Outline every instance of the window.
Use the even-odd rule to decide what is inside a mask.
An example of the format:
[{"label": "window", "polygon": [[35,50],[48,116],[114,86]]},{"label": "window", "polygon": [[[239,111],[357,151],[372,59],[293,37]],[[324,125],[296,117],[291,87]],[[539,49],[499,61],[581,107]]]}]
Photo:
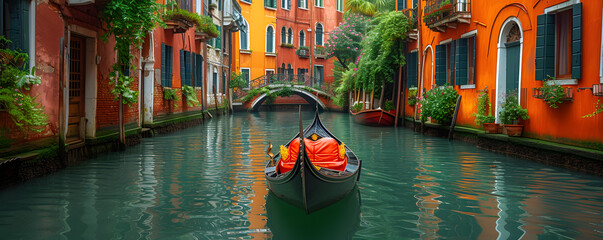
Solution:
[{"label": "window", "polygon": [[413,87],[418,87],[418,52],[412,52],[408,55],[407,64],[407,86],[408,88]]},{"label": "window", "polygon": [[272,26],[268,26],[267,28],[266,35],[266,52],[269,53],[274,53],[274,40],[275,42],[274,35],[274,30]]},{"label": "window", "polygon": [[476,37],[477,36],[473,35],[466,38],[461,38],[456,41],[456,59],[457,63],[456,72],[456,85],[475,85],[475,71],[476,49]]},{"label": "window", "polygon": [[210,40],[210,45],[215,48],[218,49],[220,49],[222,44],[221,37],[222,35],[221,26],[216,25],[217,29],[220,33],[220,36],[217,37]]},{"label": "window", "polygon": [[316,41],[315,44],[319,46],[323,46],[323,28],[322,24],[318,23],[317,23],[315,31],[316,36],[315,37]]},{"label": "window", "polygon": [[243,50],[249,50],[249,29],[246,31],[239,31],[240,45],[240,49]]},{"label": "window", "polygon": [[581,79],[582,55],[582,3],[573,4],[568,1],[545,9],[545,14],[537,16],[536,63],[535,80],[545,80],[549,75],[558,79]]},{"label": "window", "polygon": [[241,2],[251,4],[252,2],[252,0],[241,0]]},{"label": "window", "polygon": [[182,85],[185,85],[192,86],[192,58],[191,52],[183,50],[180,50],[180,71],[181,81]]},{"label": "window", "polygon": [[277,5],[276,4],[276,0],[264,0],[264,3],[265,7],[269,8],[276,9]]},{"label": "window", "polygon": [[193,65],[194,70],[193,75],[195,86],[196,87],[202,87],[203,85],[203,59],[202,55],[194,53],[193,52],[194,60],[194,67]]},{"label": "window", "polygon": [[323,0],[315,0],[315,6],[318,7],[323,7]]},{"label": "window", "polygon": [[190,0],[176,0],[176,2],[179,8],[187,11],[192,12],[192,1]]},{"label": "window", "polygon": [[336,0],[336,10],[340,12],[343,12],[343,0]]},{"label": "window", "polygon": [[451,41],[436,46],[436,73],[435,82],[437,86],[450,85],[454,85],[455,69],[455,41]]},{"label": "window", "polygon": [[161,48],[161,77],[162,85],[165,87],[172,87],[172,65],[173,51],[172,47],[162,43]]},{"label": "window", "polygon": [[406,5],[406,0],[397,0],[396,3],[396,10],[399,11],[403,10],[407,8]]},{"label": "window", "polygon": [[196,0],[195,9],[196,7],[196,13],[199,14],[203,14],[202,9],[202,1],[200,0]]},{"label": "window", "polygon": [[288,31],[287,40],[288,44],[293,44],[293,33],[291,28],[289,28]]},{"label": "window", "polygon": [[323,66],[315,65],[314,68],[314,83],[319,86],[323,86],[324,84],[324,68]]},{"label": "window", "polygon": [[281,8],[284,9],[289,10],[291,7],[291,0],[281,0]]},{"label": "window", "polygon": [[308,5],[307,0],[298,0],[298,8],[308,9],[306,8],[308,8],[307,3]]},{"label": "window", "polygon": [[293,69],[291,64],[288,64],[287,67],[286,72],[288,77],[288,81],[293,81],[294,75],[294,69]]},{"label": "window", "polygon": [[281,30],[281,44],[283,44],[287,43],[286,38],[287,38],[286,35],[286,28],[283,26]]},{"label": "window", "polygon": [[299,33],[299,44],[300,48],[302,46],[306,46],[305,41],[305,34],[303,30],[302,29]]},{"label": "window", "polygon": [[241,74],[243,78],[247,83],[247,88],[249,88],[250,80],[250,69],[248,68],[241,68]]},{"label": "window", "polygon": [[0,0],[0,7],[3,11],[0,15],[0,35],[4,36],[9,40],[13,42],[9,47],[14,50],[21,50],[22,52],[29,53],[29,0]]}]

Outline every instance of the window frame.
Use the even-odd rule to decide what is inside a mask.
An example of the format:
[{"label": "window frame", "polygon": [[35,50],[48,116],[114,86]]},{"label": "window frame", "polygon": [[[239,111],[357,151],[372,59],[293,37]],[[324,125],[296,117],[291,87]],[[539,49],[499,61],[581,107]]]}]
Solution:
[{"label": "window frame", "polygon": [[336,11],[341,12],[343,12],[343,0],[336,0]]},{"label": "window frame", "polygon": [[240,69],[240,73],[243,74],[243,70],[247,70],[246,78],[247,84],[247,89],[251,88],[250,87],[251,73],[250,69],[252,68],[245,67],[241,67]]},{"label": "window frame", "polygon": [[[572,70],[572,27],[573,23],[572,8],[568,8],[554,13],[555,17],[555,78],[564,79],[572,79]],[[559,66],[561,58],[561,50],[560,41],[562,37],[561,32],[562,27],[560,23],[561,22],[560,16],[564,14],[569,18],[569,28],[567,32],[569,34],[565,37],[567,38],[566,60],[566,68],[567,74],[559,74],[560,69]]]},{"label": "window frame", "polygon": [[287,43],[287,30],[285,26],[282,27],[280,33],[281,31],[280,41],[281,45]]},{"label": "window frame", "polygon": [[[275,53],[275,34],[276,36],[274,29],[275,29],[273,25],[269,24],[266,28],[265,44],[265,54],[267,54],[274,55]],[[271,29],[272,29],[272,42],[271,51],[268,51],[268,30]]]},{"label": "window frame", "polygon": [[298,0],[298,9],[308,10],[308,0]]},{"label": "window frame", "polygon": [[[239,35],[239,49],[245,51],[250,51],[250,30],[248,27],[247,31],[238,31]],[[244,47],[242,44],[242,36],[245,36],[247,45],[246,45],[244,49]]]},{"label": "window frame", "polygon": [[[315,46],[324,46],[324,25],[323,25],[319,22],[317,22],[315,26],[315,39],[314,37],[315,42]],[[318,43],[318,35],[320,32],[320,39],[321,41],[319,45]],[[319,33],[318,28],[319,24],[321,28],[321,30]]]},{"label": "window frame", "polygon": [[323,0],[315,0],[314,6],[320,8],[324,8],[324,4]]},{"label": "window frame", "polygon": [[289,27],[287,31],[287,43],[293,45],[293,38],[294,36],[293,31],[291,27]]},{"label": "window frame", "polygon": [[[299,47],[304,46],[306,46],[306,37],[305,37],[306,35],[304,30],[302,28],[298,34]],[[603,60],[603,57],[602,58]]]}]

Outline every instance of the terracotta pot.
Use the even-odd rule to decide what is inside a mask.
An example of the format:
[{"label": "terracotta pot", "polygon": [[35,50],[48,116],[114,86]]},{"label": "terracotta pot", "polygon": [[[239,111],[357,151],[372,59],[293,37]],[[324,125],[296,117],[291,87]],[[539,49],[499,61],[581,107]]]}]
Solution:
[{"label": "terracotta pot", "polygon": [[517,137],[522,135],[524,125],[515,125],[505,124],[504,127],[505,130],[507,135],[511,137]]},{"label": "terracotta pot", "polygon": [[500,133],[500,124],[496,123],[483,123],[485,133],[490,134],[496,134]]}]

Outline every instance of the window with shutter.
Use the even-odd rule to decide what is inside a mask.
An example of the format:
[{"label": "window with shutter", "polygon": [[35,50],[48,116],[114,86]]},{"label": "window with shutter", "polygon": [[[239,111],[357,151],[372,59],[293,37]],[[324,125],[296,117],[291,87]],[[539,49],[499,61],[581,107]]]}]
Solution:
[{"label": "window with shutter", "polygon": [[435,71],[435,85],[440,86],[441,86],[445,85],[446,81],[446,49],[445,45],[438,45],[436,46]]},{"label": "window with shutter", "polygon": [[272,26],[268,26],[266,33],[266,52],[271,53],[275,52],[274,51],[274,44],[273,46],[274,38],[274,30]]},{"label": "window with shutter", "polygon": [[408,55],[407,66],[407,87],[417,87],[418,85],[418,52],[412,52]]},{"label": "window with shutter", "polygon": [[194,71],[194,75],[195,87],[202,87],[203,85],[203,57],[200,55],[195,53],[193,54],[194,58],[194,67],[193,65]]},{"label": "window with shutter", "polygon": [[29,49],[29,0],[5,0],[0,2],[2,6],[2,11],[0,15],[0,30],[1,28],[0,34],[5,36],[9,40],[13,42],[9,47],[14,50],[19,50],[22,52],[28,53]]},{"label": "window with shutter", "polygon": [[281,44],[283,44],[287,43],[286,40],[286,28],[283,26],[281,30],[281,36],[280,41],[281,39]]},{"label": "window with shutter", "polygon": [[457,60],[456,67],[456,85],[468,85],[468,64],[469,60],[468,55],[468,38],[461,38],[456,41],[456,62]]},{"label": "window with shutter", "polygon": [[322,24],[318,23],[317,23],[315,32],[316,36],[315,35],[316,41],[316,45],[321,46],[323,45],[323,28]]},{"label": "window with shutter", "polygon": [[558,5],[552,6],[545,10],[545,14],[537,16],[537,26],[535,80],[546,80],[548,75],[558,80],[569,79],[580,79],[582,71],[582,3],[578,3],[568,6],[566,2]]}]

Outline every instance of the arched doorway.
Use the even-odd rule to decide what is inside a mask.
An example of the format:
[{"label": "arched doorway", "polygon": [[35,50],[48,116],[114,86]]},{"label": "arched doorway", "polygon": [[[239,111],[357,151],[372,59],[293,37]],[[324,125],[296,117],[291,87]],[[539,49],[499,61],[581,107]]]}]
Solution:
[{"label": "arched doorway", "polygon": [[516,94],[521,104],[522,99],[521,90],[521,74],[522,58],[523,34],[521,24],[518,18],[512,17],[503,22],[498,41],[497,77],[496,82],[496,91],[495,95],[496,103],[496,108],[495,115],[497,119],[499,123],[498,111],[499,113],[499,108],[506,95],[511,94]]}]

